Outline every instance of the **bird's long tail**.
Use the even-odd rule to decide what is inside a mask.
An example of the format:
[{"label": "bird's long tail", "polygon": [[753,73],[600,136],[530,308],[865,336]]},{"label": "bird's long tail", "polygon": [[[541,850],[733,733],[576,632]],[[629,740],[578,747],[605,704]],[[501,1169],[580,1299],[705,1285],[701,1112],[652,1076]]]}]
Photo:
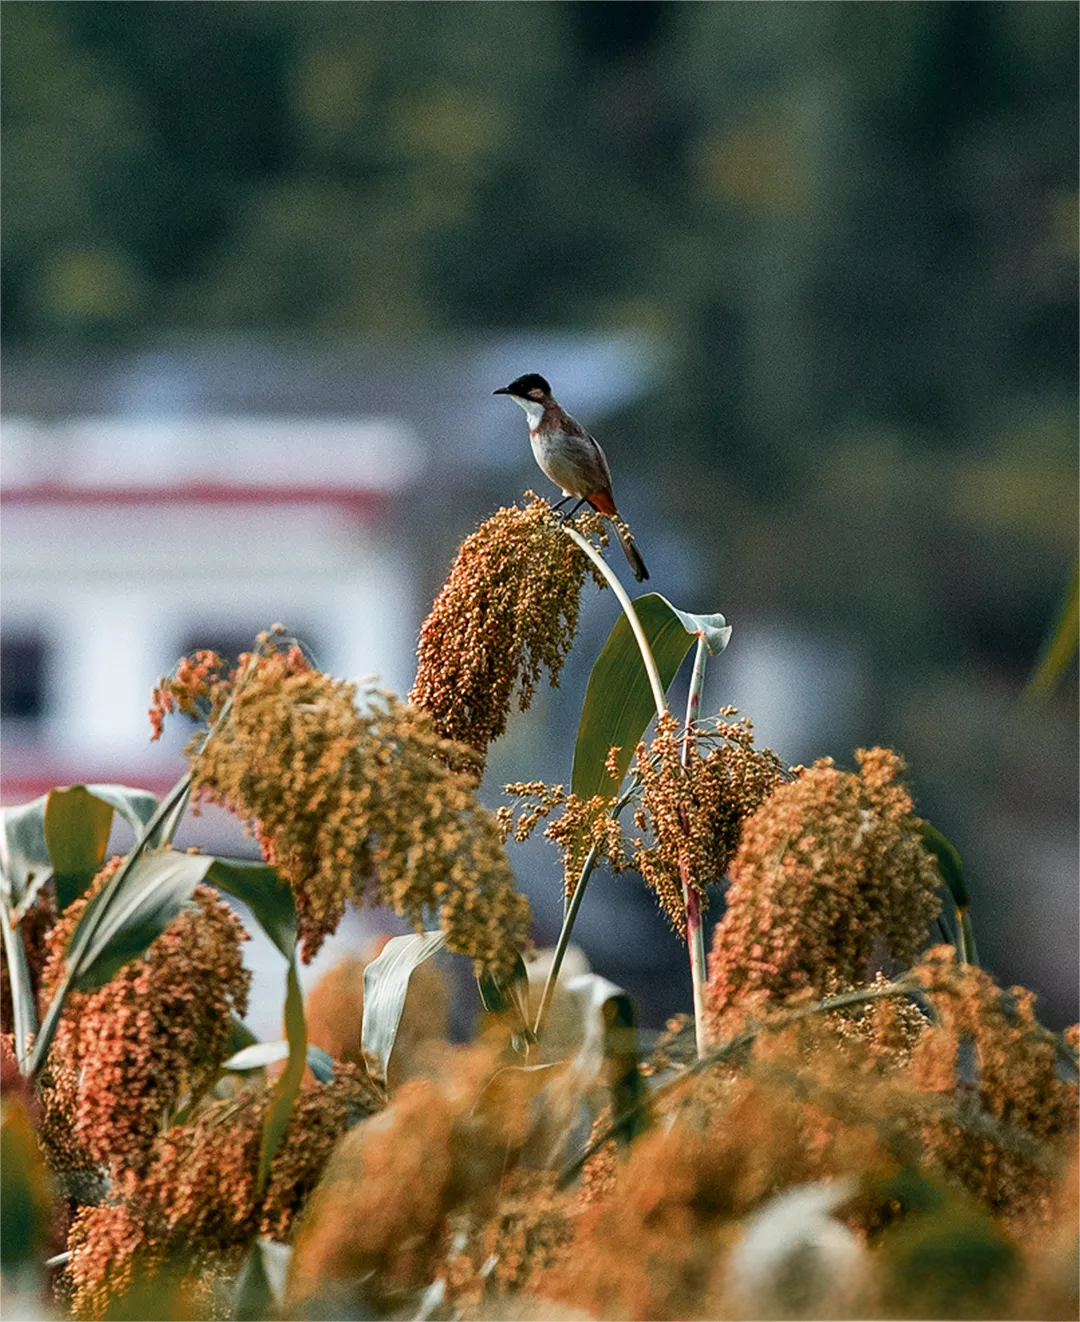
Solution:
[{"label": "bird's long tail", "polygon": [[620,521],[616,521],[614,525],[620,544],[636,580],[641,583],[649,578],[649,574],[644,562],[629,531]]},{"label": "bird's long tail", "polygon": [[650,578],[647,569],[628,528],[619,515],[610,491],[601,489],[583,498],[598,512],[611,520],[619,541],[636,580],[640,582]]}]

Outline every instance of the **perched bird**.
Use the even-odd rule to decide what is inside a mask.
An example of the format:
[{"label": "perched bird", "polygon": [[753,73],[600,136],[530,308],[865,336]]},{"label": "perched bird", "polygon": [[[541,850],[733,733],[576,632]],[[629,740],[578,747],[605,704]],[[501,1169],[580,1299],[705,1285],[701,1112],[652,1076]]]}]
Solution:
[{"label": "perched bird", "polygon": [[600,514],[615,520],[615,531],[635,577],[639,582],[648,579],[649,574],[632,538],[622,523],[613,498],[610,469],[605,454],[593,436],[558,404],[546,379],[537,373],[527,373],[492,393],[509,395],[526,412],[533,455],[540,468],[563,492],[563,499],[556,504],[556,509],[575,496],[579,500],[571,514],[585,502]]}]

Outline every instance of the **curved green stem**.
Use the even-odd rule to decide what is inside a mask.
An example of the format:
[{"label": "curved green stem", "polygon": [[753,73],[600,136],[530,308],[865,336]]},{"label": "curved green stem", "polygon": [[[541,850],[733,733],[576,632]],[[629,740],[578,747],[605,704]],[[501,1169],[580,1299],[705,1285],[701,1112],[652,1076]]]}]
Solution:
[{"label": "curved green stem", "polygon": [[602,574],[615,594],[627,618],[639,647],[651,689],[658,716],[663,716],[667,711],[666,700],[654,656],[632,602],[616,575],[594,546],[575,529],[564,522],[559,526],[591,560]]},{"label": "curved green stem", "polygon": [[535,1037],[539,1038],[544,1026],[562,963],[569,945],[573,927],[584,896],[585,889],[596,861],[597,848],[594,844],[586,857],[581,874],[567,908],[543,991],[533,1030]]},{"label": "curved green stem", "polygon": [[[563,961],[569,945],[574,924],[583,900],[586,887],[596,864],[598,851],[597,846],[593,845],[586,856],[575,888],[565,911],[563,922],[543,991],[533,1030],[534,1036],[539,1039],[548,1013]],[[610,810],[611,819],[616,819],[631,798],[636,783],[616,801]]]},{"label": "curved green stem", "polygon": [[[681,863],[680,868],[686,923],[686,936],[692,982],[696,1049],[699,1060],[707,1053],[704,992],[707,976],[700,894],[693,888],[687,867]],[[704,637],[698,636],[687,704],[686,723],[680,761],[684,769],[688,766],[690,755],[695,745],[694,724],[699,709],[704,680],[707,650]]]}]

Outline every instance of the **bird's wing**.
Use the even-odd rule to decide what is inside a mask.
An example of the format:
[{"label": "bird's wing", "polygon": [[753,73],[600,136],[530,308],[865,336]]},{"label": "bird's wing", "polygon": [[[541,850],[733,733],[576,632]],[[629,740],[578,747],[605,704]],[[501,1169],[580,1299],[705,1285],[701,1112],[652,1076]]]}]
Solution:
[{"label": "bird's wing", "polygon": [[586,428],[570,415],[563,413],[562,426],[566,432],[583,442],[588,452],[587,464],[589,469],[587,478],[593,489],[611,491],[611,472],[606,456],[599,443]]},{"label": "bird's wing", "polygon": [[604,485],[609,492],[612,484],[610,468],[605,453],[597,440],[589,432],[584,431],[583,438],[589,445],[591,451],[604,480]]}]

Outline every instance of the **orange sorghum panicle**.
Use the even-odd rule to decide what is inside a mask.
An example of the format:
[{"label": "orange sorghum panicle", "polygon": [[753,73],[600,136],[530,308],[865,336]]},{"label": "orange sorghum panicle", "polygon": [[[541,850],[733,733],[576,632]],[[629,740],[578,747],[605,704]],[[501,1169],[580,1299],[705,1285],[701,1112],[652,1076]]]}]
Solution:
[{"label": "orange sorghum panicle", "polygon": [[746,999],[781,998],[806,988],[824,994],[831,980],[859,986],[871,977],[873,959],[883,951],[905,966],[913,960],[939,908],[937,868],[921,843],[910,797],[900,779],[904,763],[888,749],[858,750],[862,774],[840,772],[829,759],[819,761],[790,784],[781,784],[742,825],[741,843],[731,865],[726,914],[716,928],[710,962],[709,1005],[713,1031],[717,1033],[726,1014]]},{"label": "orange sorghum panicle", "polygon": [[637,840],[632,862],[655,893],[666,915],[679,933],[685,933],[684,883],[704,897],[706,885],[721,881],[737,846],[743,822],[775,788],[784,772],[781,762],[772,751],[755,749],[750,723],[720,720],[704,738],[714,745],[703,757],[694,739],[685,768],[682,764],[684,742],[678,721],[668,713],[658,721],[653,743],[637,747],[633,768],[642,780],[642,803],[636,819],[640,829],[651,829],[655,844],[647,847]]},{"label": "orange sorghum panicle", "polygon": [[352,1130],[337,1149],[311,1199],[298,1232],[290,1271],[287,1303],[296,1307],[336,1280],[361,1288],[367,1307],[387,1308],[399,1290],[420,1288],[431,1280],[444,1216],[455,1207],[493,1190],[512,1159],[503,1116],[490,1117],[478,1101],[498,1058],[484,1046],[450,1051],[438,1078],[415,1079],[401,1086],[382,1115]]},{"label": "orange sorghum panicle", "polygon": [[131,1289],[138,1277],[151,1274],[162,1262],[161,1244],[149,1232],[142,1216],[123,1203],[105,1203],[81,1208],[68,1234],[69,1259],[67,1274],[72,1288],[71,1311],[76,1318],[101,1319],[108,1316],[111,1305]]},{"label": "orange sorghum panicle", "polygon": [[[186,1093],[196,1096],[211,1084],[229,1051],[232,1014],[245,1014],[251,974],[243,967],[241,945],[247,938],[239,919],[210,887],[195,888],[191,905],[178,913],[142,955],[130,961],[98,992],[70,992],[49,1058],[48,1087],[42,1091],[48,1108],[70,1123],[72,1137],[92,1158],[115,1167],[138,1166],[145,1161],[163,1119]],[[115,858],[101,871],[84,896],[69,906],[49,934],[49,959],[42,982],[46,992],[60,979],[69,938],[89,902],[122,861]]]},{"label": "orange sorghum panicle", "polygon": [[234,1256],[259,1233],[287,1240],[335,1145],[352,1121],[374,1112],[382,1102],[361,1070],[343,1064],[329,1083],[306,1086],[296,1099],[282,1143],[271,1164],[266,1192],[257,1192],[257,1172],[264,1119],[274,1091],[271,1086],[250,1088],[236,1098],[213,1103],[186,1124],[173,1126],[159,1137],[143,1172],[125,1171],[110,1191],[110,1201],[81,1211],[69,1234],[69,1274],[75,1287],[75,1315],[99,1319],[132,1282],[157,1263],[170,1259],[195,1275],[204,1266]]},{"label": "orange sorghum panicle", "polygon": [[[175,711],[194,716],[214,715],[219,710],[228,687],[228,682],[224,677],[228,668],[223,658],[211,650],[203,649],[180,659],[173,676],[163,677],[153,694],[149,711],[153,741],[161,736],[165,717]],[[200,712],[200,703],[206,704],[206,712]]]},{"label": "orange sorghum panicle", "polygon": [[506,784],[504,791],[517,799],[518,815],[515,821],[514,808],[506,806],[499,809],[497,815],[504,837],[512,835],[515,840],[522,841],[528,838],[542,819],[549,818],[558,806],[563,811],[551,819],[544,832],[545,837],[553,841],[562,852],[565,890],[569,899],[578,882],[584,861],[590,850],[595,849],[595,862],[606,861],[614,872],[621,871],[629,865],[619,823],[610,816],[612,799],[599,795],[584,800],[575,794],[567,794],[562,785],[547,786],[543,781]]},{"label": "orange sorghum panicle", "polygon": [[[925,1028],[913,1050],[910,1073],[915,1088],[949,1101],[976,1102],[981,1113],[1050,1148],[1063,1147],[1075,1133],[1079,1117],[1077,1081],[1059,1077],[1057,1053],[1052,1035],[1034,1018],[1034,994],[1019,987],[1004,991],[980,968],[956,962],[951,946],[936,946],[915,969],[934,1011],[934,1021]],[[960,1181],[991,1210],[1008,1217],[1036,1217],[1052,1186],[1051,1173],[1020,1145],[1010,1144],[1008,1133],[970,1131],[956,1125],[948,1111],[927,1117],[921,1131],[928,1158]]]},{"label": "orange sorghum panicle", "polygon": [[[581,591],[591,563],[559,529],[547,502],[530,492],[526,508],[501,508],[466,539],[421,631],[417,676],[409,699],[432,714],[440,735],[470,745],[484,760],[489,742],[504,732],[515,686],[521,711],[527,709],[545,668],[554,686],[576,633]],[[583,531],[603,536],[601,522],[587,514],[578,525]]]},{"label": "orange sorghum panicle", "polygon": [[335,930],[349,901],[385,903],[419,929],[434,909],[450,949],[471,957],[478,966],[509,969],[516,950],[527,945],[531,910],[516,889],[496,820],[476,799],[475,754],[440,737],[429,714],[386,693],[369,692],[364,710],[357,709],[355,686],[312,669],[297,647],[250,656],[234,673],[227,712],[220,691],[214,700],[223,714],[206,737],[190,747],[193,795],[228,808],[252,827],[268,862],[275,866],[294,892],[303,958],[310,961],[327,935]]}]

